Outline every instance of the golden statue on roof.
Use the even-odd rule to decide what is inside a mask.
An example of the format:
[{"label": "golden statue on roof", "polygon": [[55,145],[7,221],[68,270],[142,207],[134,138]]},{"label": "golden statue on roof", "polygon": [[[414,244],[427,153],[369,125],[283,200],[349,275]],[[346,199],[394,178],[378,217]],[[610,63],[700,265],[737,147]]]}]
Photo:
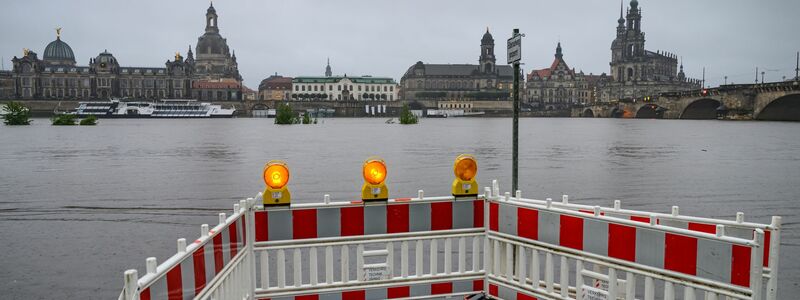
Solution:
[{"label": "golden statue on roof", "polygon": [[180,60],[181,56],[179,51],[176,51],[175,54],[175,61],[176,61]]},{"label": "golden statue on roof", "polygon": [[55,28],[57,34],[57,38],[60,38],[60,34],[62,29],[62,27],[59,27]]},{"label": "golden statue on roof", "polygon": [[28,55],[30,51],[28,48],[23,48],[23,52],[24,56],[28,56]]}]

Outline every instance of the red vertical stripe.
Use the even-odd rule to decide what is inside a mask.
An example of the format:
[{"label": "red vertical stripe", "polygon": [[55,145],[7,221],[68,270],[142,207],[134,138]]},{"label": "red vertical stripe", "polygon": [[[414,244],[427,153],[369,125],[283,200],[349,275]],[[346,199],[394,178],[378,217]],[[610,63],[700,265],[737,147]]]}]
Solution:
[{"label": "red vertical stripe", "polygon": [[409,231],[409,204],[399,204],[397,205],[386,205],[387,221],[387,233],[400,233]]},{"label": "red vertical stripe", "polygon": [[484,283],[483,280],[474,280],[473,282],[473,286],[472,291],[483,291],[484,287]]},{"label": "red vertical stripe", "polygon": [[498,219],[499,215],[499,207],[497,203],[491,203],[490,201],[489,208],[490,212],[489,213],[489,226],[491,231],[499,231],[499,223]]},{"label": "red vertical stripe", "polygon": [[172,269],[167,272],[167,282],[168,300],[182,300],[183,296],[182,277],[180,264],[178,264]]},{"label": "red vertical stripe", "polygon": [[340,210],[340,230],[341,236],[355,236],[364,234],[364,206],[356,206],[354,207],[342,207]]},{"label": "red vertical stripe", "polygon": [[452,293],[452,282],[446,282],[442,283],[437,283],[431,284],[431,295],[444,294],[448,294]]},{"label": "red vertical stripe", "polygon": [[237,253],[238,249],[238,244],[237,246],[238,241],[237,230],[237,224],[241,222],[239,221],[235,221],[235,222],[229,225],[229,234],[230,244],[231,258],[235,257]]},{"label": "red vertical stripe", "polygon": [[431,230],[447,230],[452,229],[453,213],[452,202],[436,202],[431,204]]},{"label": "red vertical stripe", "polygon": [[293,239],[300,239],[317,238],[317,213],[316,209],[300,209],[292,211]]},{"label": "red vertical stripe", "polygon": [[151,300],[150,289],[149,287],[140,292],[140,300]]},{"label": "red vertical stripe", "polygon": [[692,275],[696,275],[697,251],[697,239],[692,237],[683,236],[669,233],[665,233],[665,255],[664,268],[670,270]]},{"label": "red vertical stripe", "polygon": [[560,224],[559,245],[579,250],[583,250],[583,219],[578,217],[571,216],[565,215],[560,215]]},{"label": "red vertical stripe", "polygon": [[257,242],[264,241],[268,241],[268,213],[265,211],[256,211],[255,214],[255,238]]},{"label": "red vertical stripe", "polygon": [[536,300],[538,299],[534,297],[529,295],[518,292],[517,295],[516,299],[519,300]]},{"label": "red vertical stripe", "polygon": [[223,245],[222,244],[222,234],[217,234],[212,238],[214,253],[215,274],[219,274],[224,266],[222,250]]},{"label": "red vertical stripe", "polygon": [[484,201],[482,200],[477,200],[473,202],[473,227],[477,227],[476,228],[485,226],[484,221]]},{"label": "red vertical stripe", "polygon": [[644,223],[648,223],[650,222],[650,218],[645,216],[630,216],[630,220]]},{"label": "red vertical stripe", "polygon": [[489,284],[489,294],[492,296],[499,296],[498,287],[498,286],[493,284]]},{"label": "red vertical stripe", "polygon": [[398,287],[391,287],[387,289],[387,296],[389,299],[410,297],[410,287],[408,286],[402,286]]},{"label": "red vertical stripe", "polygon": [[739,245],[733,245],[732,248],[731,283],[745,287],[750,287],[750,275],[751,253],[751,248]]},{"label": "red vertical stripe", "polygon": [[769,255],[771,240],[770,235],[771,237],[771,232],[769,231],[765,231],[764,239],[765,239],[764,245],[763,256],[763,266],[765,267],[769,267]]},{"label": "red vertical stripe", "polygon": [[242,244],[245,245],[247,244],[246,231],[247,223],[245,217],[247,216],[243,215],[242,215],[240,223],[241,224],[242,232]]},{"label": "red vertical stripe", "polygon": [[365,291],[363,290],[358,290],[354,291],[350,291],[342,292],[341,296],[343,300],[345,299],[352,300],[363,300],[366,298],[365,295]]},{"label": "red vertical stripe", "polygon": [[317,300],[319,299],[319,295],[303,295],[301,296],[297,296],[293,299],[298,300]]},{"label": "red vertical stripe", "polygon": [[206,282],[205,262],[204,257],[204,248],[205,247],[201,246],[193,252],[193,262],[195,290],[195,296],[199,294],[205,286]]},{"label": "red vertical stripe", "polygon": [[711,224],[697,223],[693,222],[689,222],[688,225],[688,230],[702,232],[713,234],[717,233],[716,232],[716,225]]},{"label": "red vertical stripe", "polygon": [[625,260],[633,262],[635,261],[636,238],[636,228],[634,227],[610,223],[608,226],[608,255],[611,257]]},{"label": "red vertical stripe", "polygon": [[537,210],[519,207],[517,213],[518,214],[517,221],[517,225],[518,235],[521,237],[538,240],[538,212]]}]

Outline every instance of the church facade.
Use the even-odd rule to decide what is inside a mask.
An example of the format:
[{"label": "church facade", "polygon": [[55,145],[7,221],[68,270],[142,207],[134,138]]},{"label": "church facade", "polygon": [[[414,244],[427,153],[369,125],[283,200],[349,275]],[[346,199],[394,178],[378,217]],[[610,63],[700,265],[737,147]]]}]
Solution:
[{"label": "church facade", "polygon": [[559,42],[556,49],[555,58],[550,67],[538,70],[533,70],[527,75],[526,86],[526,94],[527,104],[534,108],[542,110],[557,110],[570,108],[572,105],[590,103],[594,99],[592,91],[592,81],[581,71],[577,73],[573,67],[571,70],[563,58],[561,43]]},{"label": "church facade", "polygon": [[642,21],[641,9],[637,0],[632,0],[628,9],[627,14],[623,19],[623,6],[620,7],[620,15],[616,32],[616,37],[612,43],[611,49],[610,76],[608,80],[599,83],[601,100],[639,98],[665,92],[699,89],[702,85],[699,80],[687,78],[683,70],[682,63],[679,67],[678,55],[662,51],[653,52],[645,49],[645,34],[641,27]]},{"label": "church facade", "polygon": [[[21,99],[85,100],[94,99],[126,98],[137,99],[193,99],[224,101],[229,100],[241,100],[241,80],[235,55],[230,53],[225,39],[220,36],[215,8],[211,5],[206,12],[206,33],[198,39],[197,49],[198,55],[196,61],[190,46],[185,59],[180,53],[176,53],[173,60],[167,60],[163,67],[123,67],[114,55],[106,50],[89,59],[88,65],[78,65],[71,47],[61,39],[60,29],[57,29],[57,38],[46,46],[41,59],[35,51],[25,50],[22,57],[12,58],[13,68],[10,75],[13,82],[14,90],[12,98]],[[222,82],[226,84],[204,84],[204,82]]]},{"label": "church facade", "polygon": [[509,100],[513,87],[513,68],[508,65],[497,65],[494,50],[495,46],[493,38],[488,29],[481,40],[480,53],[478,64],[427,64],[420,61],[410,67],[401,78],[402,98],[408,100],[424,99],[441,100]]}]

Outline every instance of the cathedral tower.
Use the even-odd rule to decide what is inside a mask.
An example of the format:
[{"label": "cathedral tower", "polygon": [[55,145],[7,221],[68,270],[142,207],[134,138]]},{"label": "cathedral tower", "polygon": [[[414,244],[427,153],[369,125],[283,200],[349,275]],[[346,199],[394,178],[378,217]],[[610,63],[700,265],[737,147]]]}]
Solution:
[{"label": "cathedral tower", "polygon": [[494,73],[496,70],[495,66],[496,64],[496,59],[494,53],[494,40],[487,27],[486,33],[483,36],[481,42],[481,54],[479,60],[480,71],[483,73]]}]

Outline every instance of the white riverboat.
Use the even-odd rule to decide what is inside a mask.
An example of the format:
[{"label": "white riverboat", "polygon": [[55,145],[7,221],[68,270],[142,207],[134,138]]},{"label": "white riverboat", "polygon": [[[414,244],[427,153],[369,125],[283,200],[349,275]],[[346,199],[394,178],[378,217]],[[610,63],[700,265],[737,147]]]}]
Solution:
[{"label": "white riverboat", "polygon": [[95,101],[79,102],[78,106],[73,113],[81,117],[92,115],[104,118],[228,118],[233,117],[236,110],[233,108],[224,108],[220,105],[184,99],[167,99],[156,101],[122,101],[115,99],[107,101]]}]

